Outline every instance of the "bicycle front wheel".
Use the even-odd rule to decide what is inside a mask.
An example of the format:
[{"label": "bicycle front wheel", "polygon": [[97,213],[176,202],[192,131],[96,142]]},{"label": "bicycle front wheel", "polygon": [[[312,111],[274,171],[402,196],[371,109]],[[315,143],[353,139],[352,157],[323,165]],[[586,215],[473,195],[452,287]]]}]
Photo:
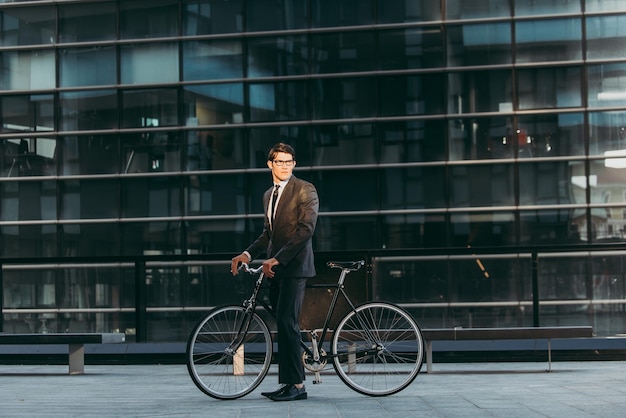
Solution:
[{"label": "bicycle front wheel", "polygon": [[235,399],[246,395],[255,389],[262,381],[269,370],[272,356],[272,342],[270,332],[265,322],[255,312],[247,312],[243,307],[233,306],[215,308],[199,321],[190,335],[187,344],[187,369],[194,383],[205,394],[218,399]]},{"label": "bicycle front wheel", "polygon": [[333,365],[338,375],[344,383],[357,392],[371,396],[384,396],[396,393],[407,387],[417,376],[422,366],[424,349],[423,337],[418,326],[412,317],[400,307],[386,303],[371,302],[362,305],[347,314],[340,322],[333,336],[332,343]]}]

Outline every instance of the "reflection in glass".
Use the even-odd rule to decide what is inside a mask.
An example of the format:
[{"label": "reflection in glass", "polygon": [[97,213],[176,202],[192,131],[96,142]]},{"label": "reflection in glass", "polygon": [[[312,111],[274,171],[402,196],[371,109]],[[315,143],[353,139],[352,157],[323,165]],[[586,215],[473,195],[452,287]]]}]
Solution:
[{"label": "reflection in glass", "polygon": [[[445,214],[430,213],[424,214],[418,213],[416,214],[398,214],[382,216],[381,219],[382,242],[379,247],[384,249],[429,248],[444,247],[448,244],[446,237],[446,218]],[[424,277],[422,271],[419,277]],[[375,276],[380,277],[379,272]]]},{"label": "reflection in glass", "polygon": [[519,205],[560,205],[586,202],[585,191],[584,165],[582,161],[545,161],[547,162],[524,163],[519,165]]},{"label": "reflection in glass", "polygon": [[69,131],[86,130],[109,129],[117,128],[117,95],[115,90],[96,90],[92,91],[66,92],[59,93],[61,130]]},{"label": "reflection in glass", "polygon": [[318,79],[313,82],[313,117],[321,119],[336,118],[347,118],[370,117],[376,115],[375,85],[375,79],[368,77],[353,77],[351,78],[340,78]]},{"label": "reflection in glass", "polygon": [[582,71],[581,67],[556,67],[552,68],[526,69],[520,69],[517,74],[517,88],[519,100],[519,108],[522,110],[531,109],[576,107],[582,105],[581,86]]},{"label": "reflection in glass", "polygon": [[460,26],[452,26],[448,27],[447,38],[447,46],[448,56],[447,61],[449,66],[463,66],[507,64],[512,62],[512,58],[511,27],[510,23],[483,23],[479,24],[467,24]]},{"label": "reflection in glass", "polygon": [[[469,247],[513,245],[517,244],[517,235],[515,225],[516,225],[514,213],[510,212],[480,212],[476,213],[454,213],[450,215],[450,239],[448,245],[455,247]],[[475,276],[486,278],[491,277],[495,272],[491,270],[490,264],[486,262],[480,264],[473,262],[469,264]],[[484,277],[486,273],[489,277]]]},{"label": "reflection in glass", "polygon": [[242,0],[231,0],[227,1],[219,0],[183,0],[183,35],[188,36],[242,32]]},{"label": "reflection in glass", "polygon": [[424,68],[430,68],[442,66],[444,61],[443,57],[442,36],[442,30],[439,26],[415,28],[396,30],[378,31],[378,46],[379,68],[385,70]]},{"label": "reflection in glass", "polygon": [[420,22],[436,20],[441,20],[441,9],[439,0],[422,0],[418,2],[411,0],[377,0],[377,5],[378,23],[393,23],[416,22]]},{"label": "reflection in glass", "polygon": [[246,2],[246,13],[247,31],[251,32],[260,31],[302,29],[307,27],[307,21],[308,13],[307,2],[299,0],[255,0]]},{"label": "reflection in glass", "polygon": [[519,0],[515,2],[515,9],[514,13],[516,16],[529,15],[565,14],[570,13],[580,13],[581,9],[581,4],[580,0],[543,0],[539,1]]},{"label": "reflection in glass", "polygon": [[0,52],[0,90],[27,90],[50,89],[56,87],[56,81],[55,52],[52,50],[35,50],[31,51],[8,51]]},{"label": "reflection in glass", "polygon": [[456,166],[450,166],[449,170],[450,182],[450,188],[449,207],[482,207],[515,205],[515,200],[514,185],[513,181],[514,169],[513,165],[497,164],[482,164],[480,165]]},{"label": "reflection in glass", "polygon": [[110,46],[108,47],[96,47],[64,49],[60,50],[59,55],[59,81],[60,87],[66,87],[106,85],[112,85],[116,84],[117,64],[115,47]]},{"label": "reflection in glass", "polygon": [[67,136],[62,138],[62,161],[60,171],[63,176],[97,174],[106,174],[119,173],[120,162],[119,153],[119,140],[117,135],[97,134],[96,135],[76,136]]},{"label": "reflection in glass", "polygon": [[446,121],[436,119],[434,120],[414,120],[395,122],[380,122],[377,127],[380,144],[380,163],[401,163],[429,161],[441,161],[445,159]]},{"label": "reflection in glass", "polygon": [[512,72],[503,70],[487,70],[483,71],[472,71],[453,73],[448,73],[448,113],[455,114],[483,112],[509,112],[513,110],[512,101]]},{"label": "reflection in glass", "polygon": [[300,167],[305,167],[313,164],[313,156],[311,135],[310,128],[305,125],[287,125],[285,126],[279,126],[259,127],[249,128],[247,135],[247,147],[249,147],[249,161],[245,164],[250,168],[267,168],[267,163],[268,151],[277,141],[289,143],[295,149],[297,164],[296,171]]},{"label": "reflection in glass", "polygon": [[596,240],[610,239],[615,240],[624,240],[624,236],[626,224],[626,186],[626,160],[623,156],[616,158],[609,158],[602,160],[598,160],[590,162],[590,181],[592,188],[590,188],[590,202],[596,206],[591,208],[594,236]]},{"label": "reflection in glass", "polygon": [[547,209],[545,210],[537,210],[521,211],[519,215],[520,219],[520,245],[526,245],[553,244],[575,244],[587,240],[588,229],[587,224],[586,209]]},{"label": "reflection in glass", "polygon": [[184,96],[185,106],[184,105],[185,112],[184,117],[188,126],[207,125],[224,125],[232,123],[243,123],[243,86],[240,82],[231,84],[221,84],[193,85],[185,86]]},{"label": "reflection in glass", "polygon": [[116,26],[115,6],[115,2],[83,2],[75,4],[58,4],[59,16],[59,43],[76,42],[106,41],[115,39]]},{"label": "reflection in glass", "polygon": [[147,131],[137,134],[126,134],[121,137],[122,151],[122,173],[161,172],[175,172],[180,171],[181,148],[180,133],[176,132],[156,131]]},{"label": "reflection in glass", "polygon": [[171,83],[179,81],[179,61],[178,44],[174,43],[163,43],[165,44],[153,43],[155,44],[133,45],[124,45],[120,47],[120,75],[122,84],[141,84],[164,83]]},{"label": "reflection in glass", "polygon": [[166,36],[178,36],[179,7],[178,0],[136,0],[120,2],[120,17],[119,22],[121,39],[166,37]]},{"label": "reflection in glass", "polygon": [[60,184],[61,196],[60,194],[61,204],[60,218],[66,220],[107,218],[112,219],[119,219],[119,187],[117,180],[105,179],[92,180],[84,179],[82,180],[68,180],[64,181]]},{"label": "reflection in glass", "polygon": [[341,1],[331,0],[311,0],[311,9],[312,27],[319,27],[353,26],[362,25],[369,25],[375,23],[374,16],[374,9],[373,0],[345,0]]},{"label": "reflection in glass", "polygon": [[381,116],[393,116],[435,114],[444,113],[443,94],[445,83],[444,75],[438,74],[432,74],[385,76],[381,76],[379,80],[380,86],[380,112]]},{"label": "reflection in glass", "polygon": [[586,0],[586,12],[607,11],[624,11],[624,3],[620,0]]},{"label": "reflection in glass", "polygon": [[181,216],[180,199],[180,178],[171,176],[164,176],[151,178],[125,178],[121,185],[122,205],[123,217],[150,217]]},{"label": "reflection in glass", "polygon": [[236,169],[247,168],[244,163],[244,153],[247,148],[242,136],[242,131],[238,129],[226,129],[222,130],[214,129],[216,130],[188,131],[186,134],[186,171],[222,170],[227,169]]},{"label": "reflection in glass", "polygon": [[321,125],[312,127],[314,159],[312,165],[318,166],[325,165],[348,164],[364,164],[376,162],[376,146],[374,125],[370,124],[330,124],[328,125]]},{"label": "reflection in glass", "polygon": [[200,215],[226,215],[245,214],[244,177],[239,174],[198,174],[187,178],[186,191],[186,214],[195,216]]},{"label": "reflection in glass", "polygon": [[555,114],[528,116],[520,116],[518,120],[517,136],[518,140],[518,157],[523,158],[548,157],[555,156],[576,156],[585,154],[584,141],[584,115],[580,113]]},{"label": "reflection in glass", "polygon": [[254,37],[248,38],[247,45],[247,77],[251,78],[260,77],[282,76],[297,75],[308,73],[308,49],[307,37],[302,35],[286,35],[284,36],[260,37]]},{"label": "reflection in glass", "polygon": [[441,208],[445,207],[445,166],[429,167],[387,168],[381,172],[381,209],[408,209]]},{"label": "reflection in glass", "polygon": [[589,113],[589,155],[603,155],[607,151],[623,152],[626,155],[626,111],[608,111],[606,112],[593,112]]},{"label": "reflection in glass", "polygon": [[297,120],[308,119],[308,106],[307,81],[283,81],[285,82],[265,83],[251,83],[248,85],[249,107],[250,122]]},{"label": "reflection in glass", "polygon": [[446,0],[446,15],[447,19],[470,19],[492,17],[507,17],[511,15],[510,4],[510,0],[474,0],[470,1],[464,0]]},{"label": "reflection in glass", "polygon": [[145,128],[167,126],[173,126],[178,124],[178,98],[176,89],[172,88],[166,88],[162,89],[128,90],[122,92],[122,127],[129,128]]},{"label": "reflection in glass", "polygon": [[242,61],[242,50],[241,41],[235,40],[208,40],[204,41],[188,41],[183,44],[183,78],[185,81],[200,80],[210,80],[232,78],[239,78],[243,76]]},{"label": "reflection in glass", "polygon": [[[3,226],[0,237],[3,257],[49,257],[57,254],[57,232],[56,225],[22,225],[18,226]],[[4,216],[5,212],[6,187],[2,185],[3,198],[1,203],[2,207],[2,220],[11,220],[12,216]],[[28,296],[28,292],[20,292],[20,298]],[[10,197],[15,200],[15,195]],[[17,202],[12,202],[11,206]],[[7,297],[5,292],[5,298]]]},{"label": "reflection in glass", "polygon": [[40,94],[38,95],[26,95],[4,96],[0,96],[0,114],[2,122],[2,133],[41,132],[50,132],[54,130],[54,98],[52,94]]},{"label": "reflection in glass", "polygon": [[340,251],[347,248],[351,250],[365,250],[379,247],[379,239],[377,231],[377,217],[361,215],[362,216],[319,216],[317,224],[314,239],[314,247],[318,251]]},{"label": "reflection in glass", "polygon": [[483,118],[474,118],[470,119],[464,118],[449,120],[448,125],[449,151],[449,160],[508,158],[513,156],[515,136],[512,131],[511,120],[509,117],[487,117]]},{"label": "reflection in glass", "polygon": [[626,63],[615,63],[613,64],[590,65],[588,68],[588,101],[590,107],[614,107],[626,105]]},{"label": "reflection in glass", "polygon": [[374,70],[374,32],[367,32],[324,33],[311,35],[310,43],[311,53],[312,73],[328,73],[351,72]]},{"label": "reflection in glass", "polygon": [[163,254],[169,254],[180,253],[181,245],[181,223],[177,221],[173,222],[166,222],[152,221],[150,222],[127,222],[120,224],[121,232],[121,248],[120,252],[122,256],[143,255],[157,251]]},{"label": "reflection in glass", "polygon": [[[46,220],[53,220],[57,219],[57,186],[55,181],[45,180],[33,182],[3,182],[0,186],[0,190],[2,197],[0,204],[1,205],[0,218],[3,221]],[[32,252],[28,251],[20,256]],[[41,230],[39,227],[34,229]]]},{"label": "reflection in glass", "polygon": [[55,43],[55,6],[39,6],[35,7],[3,7],[0,16],[2,24],[0,27],[0,46],[12,46],[50,44]]},{"label": "reflection in glass", "polygon": [[587,59],[603,59],[620,58],[626,56],[626,15],[615,15],[613,16],[598,16],[588,17],[586,22],[587,46]]},{"label": "reflection in glass", "polygon": [[57,174],[56,168],[57,156],[56,147],[57,143],[56,139],[40,137],[32,138],[22,138],[16,139],[5,139],[0,142],[0,150],[1,154],[0,163],[0,175],[7,177],[46,176],[53,176]]},{"label": "reflection in glass", "polygon": [[580,19],[555,19],[551,20],[529,21],[516,22],[516,62],[523,63],[532,62],[551,61],[580,60],[582,57],[582,28]]}]

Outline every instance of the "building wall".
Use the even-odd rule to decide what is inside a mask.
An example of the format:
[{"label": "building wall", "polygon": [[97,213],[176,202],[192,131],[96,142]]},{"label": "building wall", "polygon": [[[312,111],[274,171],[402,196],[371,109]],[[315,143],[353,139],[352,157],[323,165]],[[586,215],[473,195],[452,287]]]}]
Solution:
[{"label": "building wall", "polygon": [[[525,1],[521,0],[361,0],[357,1],[303,0],[135,0],[131,1],[0,1],[0,176],[0,256],[5,257],[119,257],[151,255],[236,253],[259,234],[262,227],[261,195],[271,182],[265,164],[267,149],[278,140],[291,143],[297,150],[297,175],[316,184],[322,204],[314,245],[319,252],[495,247],[514,249],[532,245],[578,246],[624,239],[626,199],[626,6],[618,0]],[[14,309],[59,306],[63,308],[132,307],[134,300],[122,267],[69,272],[56,270],[10,270],[4,273],[4,307]],[[399,267],[409,291],[386,290],[378,296],[408,302],[422,300],[417,290],[426,288],[440,301],[456,302],[464,298],[522,300],[528,297],[527,277],[514,261],[499,268],[500,283],[488,282],[482,270],[460,276],[448,267],[419,280],[420,267],[409,261]],[[197,268],[155,271],[163,283],[149,301],[155,307],[205,306],[220,301],[213,290],[193,291],[194,280],[216,280],[216,271]],[[557,292],[555,299],[592,298],[595,273],[587,267],[580,275],[545,273],[556,282],[581,280],[581,290],[570,294]],[[617,270],[619,289],[604,286],[602,292],[620,296],[610,309],[624,310],[623,271]],[[527,314],[490,311],[484,320],[491,323],[512,315],[512,323],[527,322]],[[376,279],[384,289],[398,271],[381,266]],[[438,321],[441,315],[430,310],[426,317]],[[59,319],[51,313],[53,327],[62,328]],[[451,322],[469,317],[462,311]]]}]

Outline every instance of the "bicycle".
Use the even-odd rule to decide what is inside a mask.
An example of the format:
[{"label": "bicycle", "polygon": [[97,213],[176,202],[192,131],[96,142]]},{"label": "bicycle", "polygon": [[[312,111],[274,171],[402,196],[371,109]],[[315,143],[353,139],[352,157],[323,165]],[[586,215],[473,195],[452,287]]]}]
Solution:
[{"label": "bicycle", "polygon": [[[372,396],[385,396],[397,393],[407,387],[417,376],[423,363],[424,343],[421,331],[414,319],[404,309],[386,302],[367,302],[355,307],[343,288],[347,274],[360,268],[366,263],[362,261],[328,262],[328,267],[341,269],[337,284],[314,284],[306,287],[334,289],[323,328],[310,331],[310,345],[302,341],[302,359],[305,369],[315,374],[314,384],[321,383],[321,374],[330,360],[340,380],[352,389],[362,394]],[[251,296],[240,306],[235,305],[216,307],[198,321],[188,339],[186,357],[188,371],[194,383],[202,392],[216,399],[236,399],[247,395],[260,385],[270,369],[273,351],[272,337],[267,323],[259,314],[259,304],[273,317],[275,313],[264,300],[258,297],[265,277],[261,271]],[[329,327],[340,294],[347,303],[349,310],[339,321],[334,330]],[[261,267],[254,269],[245,264],[240,268],[251,274],[259,274]],[[329,352],[323,347],[331,334]]]}]

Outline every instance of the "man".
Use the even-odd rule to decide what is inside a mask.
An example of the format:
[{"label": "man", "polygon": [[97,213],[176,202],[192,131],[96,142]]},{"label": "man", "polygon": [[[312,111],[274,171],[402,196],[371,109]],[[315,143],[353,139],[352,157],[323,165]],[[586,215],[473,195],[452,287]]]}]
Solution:
[{"label": "man", "polygon": [[267,165],[271,172],[274,186],[264,193],[263,202],[266,216],[262,233],[244,252],[232,259],[231,272],[236,275],[239,264],[243,262],[248,263],[264,252],[267,258],[262,264],[263,274],[269,279],[270,301],[277,315],[279,382],[282,386],[274,392],[265,392],[261,394],[275,401],[286,401],[307,399],[307,393],[303,383],[305,378],[301,355],[299,319],[307,278],[315,276],[314,257],[312,246],[312,239],[316,225],[319,206],[317,191],[313,185],[293,175],[293,170],[296,165],[295,152],[291,146],[280,142],[271,148],[268,154]]}]

